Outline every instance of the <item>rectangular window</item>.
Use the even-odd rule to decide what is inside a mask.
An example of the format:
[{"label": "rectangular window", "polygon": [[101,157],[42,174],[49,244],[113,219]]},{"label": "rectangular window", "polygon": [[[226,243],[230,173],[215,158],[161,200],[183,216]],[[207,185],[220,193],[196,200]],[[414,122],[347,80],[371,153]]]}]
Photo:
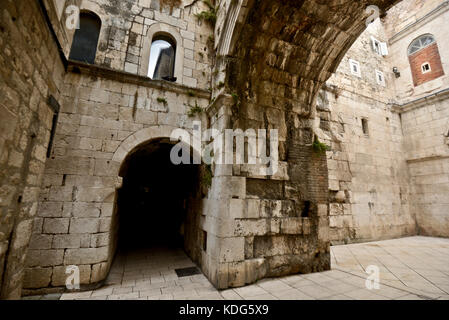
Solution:
[{"label": "rectangular window", "polygon": [[203,251],[205,251],[206,253],[207,249],[207,232],[205,231],[203,231]]},{"label": "rectangular window", "polygon": [[361,73],[360,64],[359,62],[352,59],[349,59],[349,61],[351,72],[354,75],[358,77],[361,77]]},{"label": "rectangular window", "polygon": [[369,135],[368,120],[366,118],[362,118],[362,126],[363,134],[368,135]]},{"label": "rectangular window", "polygon": [[380,85],[385,87],[386,85],[385,78],[383,72],[382,72],[378,70],[375,71],[376,79],[377,83]]},{"label": "rectangular window", "polygon": [[47,151],[47,158],[50,158],[52,150],[53,143],[56,132],[60,108],[60,106],[56,99],[51,95],[50,95],[47,102],[54,114],[53,113],[52,126]]},{"label": "rectangular window", "polygon": [[386,42],[382,42],[373,37],[371,37],[371,39],[373,51],[380,55],[385,56],[389,55],[388,54],[388,47]]},{"label": "rectangular window", "polygon": [[424,63],[421,67],[422,69],[422,73],[424,74],[430,72],[431,70],[430,64],[428,62]]}]

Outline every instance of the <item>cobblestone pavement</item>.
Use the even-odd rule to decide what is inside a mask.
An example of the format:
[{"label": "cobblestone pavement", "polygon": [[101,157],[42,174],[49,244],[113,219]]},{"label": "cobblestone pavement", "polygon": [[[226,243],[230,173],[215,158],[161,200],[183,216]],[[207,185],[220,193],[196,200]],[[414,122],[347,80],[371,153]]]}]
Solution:
[{"label": "cobblestone pavement", "polygon": [[[290,300],[312,300],[316,299],[335,300],[351,299],[364,300],[374,300],[397,299],[402,300],[417,299],[449,299],[449,239],[422,237],[409,237],[407,238],[331,247],[332,270],[320,273],[290,276],[277,279],[266,279],[246,287],[221,291],[216,290],[202,274],[178,278],[175,269],[195,266],[181,250],[148,250],[120,256],[115,261],[104,287],[97,290],[79,293],[69,293],[39,297],[29,297],[24,299],[58,299],[64,300],[83,299],[113,300],[126,299],[155,300],[183,299],[204,300],[220,300],[224,299],[235,300],[269,300],[273,299]],[[380,273],[380,289],[368,290],[365,283],[368,275],[365,271],[371,265],[379,266]]]}]

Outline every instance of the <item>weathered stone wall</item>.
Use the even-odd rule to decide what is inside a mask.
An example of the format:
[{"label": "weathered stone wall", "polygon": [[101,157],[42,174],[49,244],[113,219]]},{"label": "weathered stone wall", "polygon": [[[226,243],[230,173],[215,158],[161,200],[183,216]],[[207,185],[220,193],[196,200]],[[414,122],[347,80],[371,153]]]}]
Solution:
[{"label": "weathered stone wall", "polygon": [[[448,236],[449,224],[448,201],[449,197],[448,180],[448,160],[449,148],[447,140],[449,128],[449,105],[447,91],[449,87],[449,40],[447,36],[449,29],[447,22],[449,15],[449,1],[430,1],[408,0],[402,2],[389,17],[389,25],[396,25],[392,22],[397,19],[398,10],[403,10],[399,17],[407,20],[410,24],[402,24],[402,29],[397,28],[391,34],[390,44],[391,50],[390,61],[401,71],[401,76],[394,79],[396,98],[394,110],[401,118],[404,148],[404,157],[408,165],[411,185],[410,206],[412,215],[416,216],[417,225],[420,234],[435,236]],[[433,34],[441,59],[444,74],[437,78],[414,87],[409,60],[407,54],[408,47],[415,39],[424,34]]]},{"label": "weathered stone wall", "polygon": [[189,105],[197,103],[203,107],[207,106],[209,95],[207,91],[190,91],[178,85],[156,81],[98,68],[81,66],[72,66],[82,74],[71,72],[66,77],[61,102],[61,110],[52,154],[46,165],[44,180],[40,194],[40,203],[35,222],[27,263],[27,274],[24,286],[29,294],[34,289],[53,287],[56,291],[65,285],[65,266],[76,265],[80,267],[82,285],[96,284],[105,278],[115,253],[116,227],[113,223],[116,188],[120,187],[119,169],[127,154],[140,144],[156,138],[169,138],[175,128],[185,128],[191,130],[193,118],[187,116]]},{"label": "weathered stone wall", "polygon": [[[421,34],[432,33],[436,38],[443,57],[447,53],[444,21],[447,17],[447,1],[431,1],[427,2],[408,0],[391,9],[386,17],[373,23],[354,44],[343,59],[335,75],[331,77],[318,99],[318,108],[323,139],[332,146],[332,152],[328,152],[328,160],[331,200],[330,214],[331,240],[336,243],[342,242],[371,240],[395,237],[417,233],[436,236],[447,236],[447,176],[445,164],[447,153],[447,113],[446,74],[414,88],[407,50],[412,41]],[[388,42],[389,55],[382,57],[372,50],[371,37]],[[353,75],[349,68],[349,59],[360,61],[361,77]],[[384,72],[386,86],[379,85],[375,78],[375,69]],[[361,119],[367,119],[368,134],[363,133]],[[392,71],[397,66],[401,75],[397,78]],[[397,23],[398,16],[403,20],[408,23]]]},{"label": "weathered stone wall", "polygon": [[447,92],[426,101],[420,101],[402,106],[396,109],[401,116],[404,135],[404,152],[408,165],[411,178],[412,191],[411,198],[411,210],[416,217],[419,233],[423,235],[449,237],[449,231],[449,104],[449,97]]},{"label": "weathered stone wall", "polygon": [[[402,34],[389,41],[391,54],[385,58],[371,51],[370,34],[385,42],[389,36],[376,21],[344,58],[345,53],[365,28],[365,2],[351,3],[350,9],[340,1],[220,1],[215,30],[208,23],[199,21],[195,14],[209,8],[200,1],[191,3],[151,0],[101,1],[83,0],[80,9],[92,11],[101,17],[102,25],[95,67],[71,62],[67,74],[57,57],[57,49],[35,2],[30,6],[23,1],[3,2],[1,6],[2,88],[6,99],[0,105],[7,121],[1,126],[2,174],[1,214],[0,247],[4,297],[19,296],[22,273],[33,217],[36,212],[24,286],[26,294],[64,290],[66,265],[79,265],[83,286],[95,286],[105,279],[114,255],[117,239],[116,189],[121,185],[120,166],[131,151],[152,139],[169,137],[175,128],[192,129],[192,119],[186,114],[195,103],[208,110],[199,117],[204,129],[279,129],[279,173],[261,176],[256,165],[214,165],[211,188],[201,203],[192,208],[189,219],[187,250],[217,288],[243,286],[265,277],[330,269],[329,242],[372,240],[414,234],[416,221],[423,235],[445,235],[447,206],[447,138],[443,136],[448,105],[444,102],[424,104],[426,110],[395,107],[392,113],[390,104],[416,98],[446,88],[444,76],[415,91],[397,91],[408,86],[406,65],[400,60],[399,68],[404,77],[394,78],[391,70],[411,40]],[[176,84],[146,78],[152,37],[161,33],[171,35],[177,42]],[[64,30],[64,14],[47,1],[49,19],[65,55],[69,52],[72,32]],[[53,113],[46,103],[50,92],[62,106],[51,156],[46,162],[44,180],[40,186]],[[350,72],[348,59],[355,57],[362,65],[362,78],[355,78]],[[327,155],[313,149],[315,137],[332,146]],[[435,34],[442,50],[443,70],[447,49],[441,34]],[[377,83],[375,69],[384,72],[386,87]],[[375,2],[384,10],[398,1],[380,0]],[[432,129],[425,138],[419,130],[421,123]],[[319,91],[339,65],[337,75],[329,80],[324,91]],[[361,119],[367,120],[368,132],[363,134]],[[401,121],[406,122],[407,134],[402,134]],[[405,152],[409,145],[413,150],[410,156]],[[407,36],[426,31],[416,29]],[[412,204],[425,211],[409,209]],[[39,208],[35,201],[40,191]],[[13,68],[6,62],[13,59]]]},{"label": "weathered stone wall", "polygon": [[[251,250],[247,251],[250,257],[257,257],[263,267],[262,276],[329,269],[329,259],[328,173],[324,155],[314,154],[312,146],[315,135],[320,134],[315,121],[315,100],[321,86],[336,69],[346,51],[365,28],[363,19],[365,7],[363,3],[351,4],[351,12],[336,0],[319,3],[310,1],[282,2],[268,1],[224,1],[221,9],[227,11],[226,15],[219,15],[215,33],[219,38],[217,49],[219,54],[215,68],[217,73],[213,80],[213,95],[219,97],[225,92],[237,99],[230,109],[229,128],[245,130],[251,128],[279,129],[280,144],[279,151],[280,159],[286,169],[280,177],[266,177],[262,179],[246,168],[233,168],[234,177],[246,177],[245,183],[247,196],[256,199],[255,205],[259,208],[260,215],[254,217],[253,225],[260,227],[254,238],[244,239]],[[290,217],[292,221],[285,220],[285,228],[279,236],[272,225],[262,220],[265,202],[271,204],[268,208],[277,208],[273,200],[281,206],[280,218]],[[307,205],[311,205],[310,217],[306,218],[300,213]],[[395,1],[382,1],[379,5],[385,10]],[[305,233],[300,224],[312,226],[310,233]],[[251,201],[246,205],[244,200],[242,208],[250,208]],[[332,12],[332,18],[324,13]],[[352,23],[348,17],[356,17]]]},{"label": "weathered stone wall", "polygon": [[[329,183],[330,197],[330,238],[333,243],[366,241],[383,239],[415,234],[415,220],[409,209],[409,196],[410,190],[407,168],[403,154],[404,150],[400,119],[398,115],[392,112],[389,103],[393,100],[394,94],[393,75],[388,57],[384,57],[373,50],[371,36],[382,42],[387,41],[383,23],[378,19],[360,36],[345,56],[336,72],[328,81],[318,100],[318,108],[323,140],[331,147],[332,151],[328,152]],[[361,77],[351,73],[349,59],[359,61]],[[383,72],[385,79],[385,86],[376,81],[376,70]],[[366,120],[368,132],[364,133],[362,126],[362,119]]]},{"label": "weathered stone wall", "polygon": [[146,0],[135,1],[129,0],[123,1],[109,0],[105,1],[83,0],[80,9],[91,11],[98,15],[102,21],[102,25],[95,64],[144,76],[148,75],[148,67],[151,45],[153,36],[159,34],[167,34],[176,40],[176,46],[175,77],[177,77],[177,83],[196,88],[208,89],[211,75],[211,67],[214,56],[213,47],[210,46],[213,41],[213,29],[207,22],[198,20],[195,14],[208,10],[207,6],[201,1],[193,3],[186,1],[172,2],[174,1]]},{"label": "weathered stone wall", "polygon": [[38,1],[1,1],[0,6],[0,90],[2,98],[0,102],[0,272],[1,298],[20,298],[24,264],[37,207],[38,196],[43,175],[47,149],[54,112],[48,103],[49,95],[59,100],[64,70],[64,66],[59,56],[57,44],[53,39]]},{"label": "weathered stone wall", "polygon": [[[261,278],[277,276],[300,272],[305,273],[327,269],[329,265],[326,242],[328,223],[326,198],[327,182],[327,175],[320,174],[326,170],[326,163],[323,155],[314,154],[311,146],[298,146],[291,155],[292,161],[291,173],[288,169],[284,154],[281,159],[279,172],[271,176],[262,176],[259,172],[260,166],[242,165],[224,165],[215,168],[215,175],[209,195],[203,204],[208,215],[202,221],[202,228],[207,232],[208,250],[203,257],[205,266],[213,266],[209,271],[213,283],[219,288],[236,287],[251,283]],[[220,96],[208,111],[219,115],[218,119],[212,117],[212,127],[220,131],[227,128],[237,129],[264,128],[262,122],[251,120],[241,114],[234,114],[235,104],[233,97]],[[258,117],[263,116],[254,110],[254,114]],[[212,108],[219,106],[218,113]],[[306,201],[311,207],[306,209]]]}]

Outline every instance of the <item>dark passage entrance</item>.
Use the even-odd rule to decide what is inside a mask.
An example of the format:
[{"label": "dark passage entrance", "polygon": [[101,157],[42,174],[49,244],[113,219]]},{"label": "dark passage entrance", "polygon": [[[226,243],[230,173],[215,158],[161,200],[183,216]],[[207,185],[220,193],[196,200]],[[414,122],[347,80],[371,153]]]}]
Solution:
[{"label": "dark passage entrance", "polygon": [[129,155],[122,168],[123,186],[119,191],[117,200],[118,210],[118,246],[121,251],[157,247],[179,247],[183,248],[188,247],[185,238],[189,237],[190,244],[195,244],[197,236],[196,226],[200,200],[199,181],[199,171],[197,165],[173,165],[170,159],[170,153],[173,145],[165,141],[154,141],[140,147]]}]

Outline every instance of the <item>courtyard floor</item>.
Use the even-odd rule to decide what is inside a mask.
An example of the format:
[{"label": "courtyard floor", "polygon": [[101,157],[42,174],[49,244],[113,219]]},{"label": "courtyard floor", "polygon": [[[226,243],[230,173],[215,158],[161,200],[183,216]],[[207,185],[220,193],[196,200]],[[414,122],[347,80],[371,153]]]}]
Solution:
[{"label": "courtyard floor", "polygon": [[[217,291],[202,274],[198,275],[179,277],[174,270],[195,266],[182,250],[147,250],[119,256],[114,263],[109,276],[104,287],[93,291],[43,296],[28,297],[23,299],[100,300],[119,300],[123,299],[158,300],[183,299],[204,300],[270,300],[274,299],[287,300],[313,300],[318,299],[331,300],[376,300],[395,299],[404,300],[449,299],[449,239],[422,237],[410,237],[406,238],[358,244],[335,246],[331,247],[332,270],[320,273],[290,276],[276,279],[266,279],[246,287]],[[364,270],[373,265],[380,269],[380,289],[367,290],[365,282],[369,275]]]}]

